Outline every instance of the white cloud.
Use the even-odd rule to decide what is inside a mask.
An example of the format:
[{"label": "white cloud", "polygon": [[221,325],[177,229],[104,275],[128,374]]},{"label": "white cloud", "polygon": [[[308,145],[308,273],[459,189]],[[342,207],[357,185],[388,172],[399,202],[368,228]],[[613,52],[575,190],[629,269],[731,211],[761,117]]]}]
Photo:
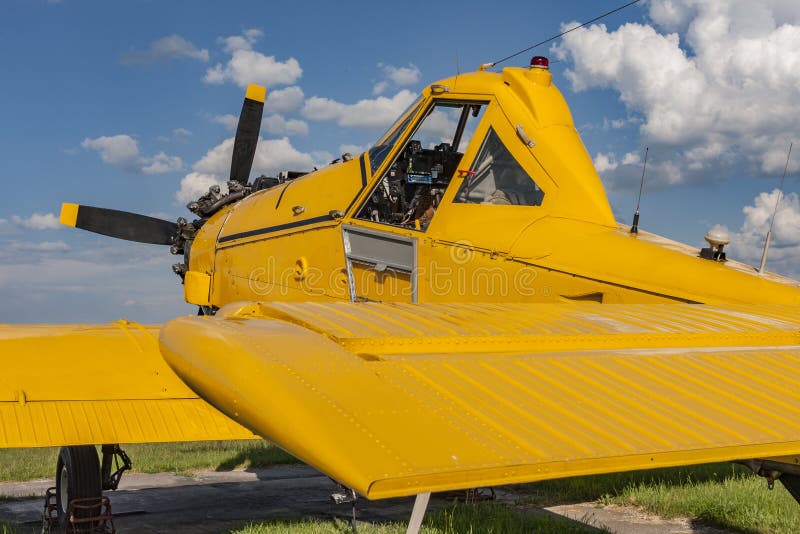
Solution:
[{"label": "white cloud", "polygon": [[[783,194],[775,217],[771,242],[768,258],[767,269],[794,277],[800,275],[798,264],[800,257],[800,199],[796,193]],[[755,265],[760,263],[767,231],[778,200],[779,190],[775,189],[770,192],[763,192],[754,198],[753,204],[743,207],[744,221],[739,231],[731,235],[730,256]]]},{"label": "white cloud", "polygon": [[624,155],[621,162],[624,165],[638,165],[641,163],[640,154],[636,152],[629,152]]},{"label": "white cloud", "polygon": [[659,2],[654,2],[650,9],[650,15],[651,19],[668,31],[678,31],[685,28],[693,14],[694,9],[684,1],[663,0]]},{"label": "white cloud", "polygon": [[380,96],[374,99],[363,99],[354,104],[345,104],[326,98],[313,96],[306,101],[301,113],[305,118],[322,121],[327,120],[334,121],[341,126],[363,127],[370,128],[383,128],[389,126],[405,108],[412,103],[416,95],[409,90],[402,90],[390,98]]},{"label": "white cloud", "polygon": [[262,129],[266,132],[273,135],[308,135],[308,127],[307,123],[301,120],[293,119],[286,119],[277,113],[263,118],[262,123]]},{"label": "white cloud", "polygon": [[238,50],[251,50],[254,43],[263,36],[263,32],[258,29],[249,29],[244,31],[242,35],[238,36],[231,36],[218,39],[223,45],[223,49],[227,52],[232,54]]},{"label": "white cloud", "polygon": [[234,130],[237,128],[239,117],[232,114],[216,115],[212,119],[213,122],[223,125],[227,130]]},{"label": "white cloud", "polygon": [[81,243],[66,250],[59,243],[37,247],[21,243],[17,246],[27,250],[22,253],[11,247],[0,247],[0,290],[7,306],[4,312],[0,310],[0,322],[65,322],[64,310],[69,309],[69,321],[77,323],[98,323],[119,318],[125,300],[135,300],[139,306],[124,310],[126,318],[151,324],[163,321],[182,313],[190,313],[195,310],[183,303],[180,281],[171,271],[170,265],[175,263],[175,257],[169,254],[168,248],[120,241],[87,233],[73,237]]},{"label": "white cloud", "polygon": [[170,136],[160,136],[156,139],[161,142],[167,143],[175,141],[182,142],[187,142],[188,138],[192,135],[191,131],[185,128],[177,128],[172,130]]},{"label": "white cloud", "polygon": [[384,80],[383,80],[376,83],[373,88],[373,94],[376,95],[382,94],[390,85],[388,81]]},{"label": "white cloud", "polygon": [[299,151],[292,146],[288,138],[284,137],[279,139],[259,140],[253,166],[253,175],[265,174],[270,175],[274,175],[283,170],[310,171],[316,165],[313,156]]},{"label": "white cloud", "polygon": [[631,118],[625,119],[612,119],[604,118],[602,128],[604,130],[615,129],[619,129],[623,128],[628,125],[636,122],[636,120]]},{"label": "white cloud", "polygon": [[226,74],[222,65],[218,64],[213,67],[206,70],[206,73],[203,80],[207,83],[216,84],[221,84],[225,82],[226,78]]},{"label": "white cloud", "polygon": [[193,165],[193,169],[199,173],[213,176],[218,179],[227,179],[230,169],[234,138],[231,137],[207,151],[205,155],[197,162]]},{"label": "white cloud", "polygon": [[144,158],[142,161],[143,165],[141,168],[141,172],[148,174],[157,174],[169,172],[175,172],[179,171],[184,167],[181,158],[174,156],[168,156],[163,151],[150,158]]},{"label": "white cloud", "polygon": [[70,248],[64,241],[46,241],[42,242],[13,242],[9,244],[10,248],[16,251],[31,252],[66,252],[70,250]]},{"label": "white cloud", "polygon": [[[595,87],[614,88],[630,112],[643,117],[640,133],[651,147],[654,183],[674,183],[723,177],[740,173],[743,166],[751,172],[773,175],[782,171],[788,140],[800,138],[800,109],[796,104],[800,97],[800,12],[794,2],[772,0],[713,2],[694,0],[669,0],[650,3],[650,24],[628,23],[611,32],[602,24],[570,32],[554,50],[561,59],[571,59],[572,65],[565,73],[576,92]],[[671,166],[657,164],[668,157],[673,161]],[[800,169],[799,159],[789,169],[794,172]],[[660,174],[661,169],[672,174]]]},{"label": "white cloud", "polygon": [[133,52],[121,54],[119,59],[121,63],[151,63],[159,61],[166,61],[185,58],[199,60],[205,62],[209,61],[209,53],[207,49],[199,49],[183,37],[174,34],[157,39],[151,43],[148,50],[144,52]]},{"label": "white cloud", "polygon": [[297,86],[290,86],[281,89],[273,90],[268,92],[265,104],[265,109],[269,112],[287,113],[296,110],[302,105],[304,98],[304,94],[301,88]]},{"label": "white cloud", "polygon": [[[593,159],[594,166],[603,179],[604,183],[610,182],[613,186],[636,190],[640,185],[643,170],[642,163],[642,153],[632,151],[619,156],[615,152],[597,153]],[[679,167],[674,161],[668,160],[653,161],[651,150],[648,160],[646,182],[649,187],[665,187],[679,184],[683,179],[683,174],[684,167]]]},{"label": "white cloud", "polygon": [[221,38],[224,50],[232,55],[226,64],[219,63],[207,70],[204,80],[208,83],[217,84],[231,81],[244,88],[251,83],[259,84],[269,87],[294,83],[301,76],[302,71],[296,59],[290,58],[284,62],[276,60],[274,56],[268,56],[253,50],[252,46],[263,33],[259,30],[246,30],[243,35]]},{"label": "white cloud", "polygon": [[140,154],[137,141],[128,135],[121,134],[112,136],[102,136],[94,139],[86,138],[80,145],[85,149],[90,149],[98,152],[103,162],[124,170],[130,172],[150,174],[155,174],[179,171],[184,167],[181,158],[174,156],[169,156],[162,151],[153,156],[144,156]]},{"label": "white cloud", "polygon": [[197,199],[208,192],[209,188],[213,185],[218,185],[223,188],[226,180],[222,180],[213,175],[205,174],[197,172],[191,172],[182,179],[180,185],[180,189],[176,192],[175,197],[178,202],[182,204],[186,204]]},{"label": "white cloud", "polygon": [[392,85],[397,86],[406,86],[413,85],[419,82],[421,73],[417,66],[411,63],[407,66],[403,67],[398,67],[391,65],[387,65],[380,63],[379,66],[383,73],[384,79],[376,83],[373,89],[373,94],[377,95],[381,94]]},{"label": "white cloud", "polygon": [[[304,121],[296,119],[287,119],[278,114],[272,114],[263,117],[261,127],[263,131],[273,135],[308,135],[308,125]],[[215,116],[212,120],[217,123],[222,124],[227,129],[232,131],[237,128],[239,117],[230,114]]]},{"label": "white cloud", "polygon": [[355,157],[366,151],[369,147],[369,145],[342,144],[339,147],[340,154],[349,153]]},{"label": "white cloud", "polygon": [[388,78],[396,84],[403,86],[412,85],[418,83],[421,73],[419,69],[414,64],[410,64],[406,67],[397,67],[389,65],[384,66],[384,70]]},{"label": "white cloud", "polygon": [[59,229],[63,226],[60,225],[58,217],[52,213],[43,214],[35,213],[26,218],[15,215],[12,215],[11,219],[14,225],[29,230],[48,230]]},{"label": "white cloud", "polygon": [[313,167],[318,168],[326,166],[339,156],[335,156],[327,151],[319,150],[321,151],[312,151],[309,155],[314,163]]},{"label": "white cloud", "polygon": [[94,139],[86,138],[81,144],[82,148],[96,150],[100,156],[102,161],[108,164],[128,170],[135,169],[139,158],[139,151],[137,141],[128,135],[121,134],[112,136],[102,136]]},{"label": "white cloud", "polygon": [[595,157],[593,161],[596,169],[598,173],[603,174],[610,170],[615,170],[619,165],[614,154],[612,153],[598,153]]},{"label": "white cloud", "polygon": [[[452,140],[453,133],[456,129],[458,112],[455,108],[438,108],[430,113],[426,118],[415,134],[415,138],[419,139],[424,147],[430,148],[442,142],[448,142]],[[469,139],[465,138],[462,140],[463,146],[467,146]]]}]

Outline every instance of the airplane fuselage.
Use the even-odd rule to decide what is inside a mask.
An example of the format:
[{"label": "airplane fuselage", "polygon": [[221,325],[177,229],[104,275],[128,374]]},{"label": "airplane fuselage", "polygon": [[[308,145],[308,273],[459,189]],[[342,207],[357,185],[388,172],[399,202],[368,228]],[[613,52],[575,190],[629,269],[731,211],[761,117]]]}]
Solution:
[{"label": "airplane fuselage", "polygon": [[420,98],[372,148],[359,156],[253,194],[213,215],[200,229],[193,242],[185,284],[187,301],[203,306],[220,307],[229,302],[261,300],[291,301],[368,300],[394,302],[574,302],[632,303],[677,301],[715,304],[731,302],[800,303],[797,283],[732,262],[719,262],[698,257],[697,250],[646,233],[630,234],[628,228],[615,222],[601,182],[573,124],[570,112],[546,69],[505,68],[501,73],[477,72],[443,80],[428,87]]}]

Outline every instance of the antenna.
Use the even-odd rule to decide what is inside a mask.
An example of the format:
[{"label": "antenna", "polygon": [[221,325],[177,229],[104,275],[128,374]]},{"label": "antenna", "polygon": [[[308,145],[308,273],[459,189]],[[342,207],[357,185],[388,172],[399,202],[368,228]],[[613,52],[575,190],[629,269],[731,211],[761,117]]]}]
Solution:
[{"label": "antenna", "polygon": [[460,71],[459,56],[458,50],[456,50],[455,58],[456,60],[456,68],[457,76],[460,75]]},{"label": "antenna", "polygon": [[642,177],[641,177],[639,194],[637,200],[637,205],[634,213],[633,222],[629,232],[632,234],[638,234],[639,211],[642,192],[646,169],[647,157],[648,157],[649,147],[646,147],[643,168]]},{"label": "antenna", "polygon": [[544,40],[499,60],[484,64],[480,70],[485,70],[485,68],[491,68],[498,64],[506,61],[523,53],[554,40],[573,31],[600,20],[608,16],[637,3],[642,0],[634,0],[579,25],[573,27],[554,36]]},{"label": "antenna", "polygon": [[785,166],[778,191],[778,197],[773,212],[768,231],[766,236],[764,248],[759,268],[758,269],[759,274],[763,274],[764,271],[771,239],[771,235],[774,222],[782,195],[783,186],[793,145],[793,142],[790,142],[790,146],[788,152]]}]

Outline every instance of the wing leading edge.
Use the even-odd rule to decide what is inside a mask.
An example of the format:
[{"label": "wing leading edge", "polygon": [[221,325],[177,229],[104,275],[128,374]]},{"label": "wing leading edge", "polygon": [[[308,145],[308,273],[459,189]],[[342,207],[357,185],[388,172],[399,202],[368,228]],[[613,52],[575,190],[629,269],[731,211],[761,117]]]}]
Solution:
[{"label": "wing leading edge", "polygon": [[0,325],[0,448],[54,446],[88,444],[209,440],[254,438],[253,434],[228,418],[199,398],[177,377],[161,358],[157,340],[159,327],[120,321],[106,325],[84,326],[66,325],[48,326]]},{"label": "wing leading edge", "polygon": [[607,472],[772,456],[799,457],[800,445],[800,306],[717,308],[693,305],[468,305],[314,304],[231,305],[212,318],[181,318],[168,323],[161,332],[162,355],[188,385],[225,414],[350,487],[371,498]]}]

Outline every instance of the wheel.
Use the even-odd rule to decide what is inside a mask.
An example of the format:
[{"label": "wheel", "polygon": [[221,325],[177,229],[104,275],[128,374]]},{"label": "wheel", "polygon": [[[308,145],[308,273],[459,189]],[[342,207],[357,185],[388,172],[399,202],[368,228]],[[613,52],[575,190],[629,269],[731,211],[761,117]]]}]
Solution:
[{"label": "wheel", "polygon": [[99,461],[96,447],[91,445],[62,447],[58,458],[56,474],[56,495],[59,523],[63,525],[67,522],[68,516],[69,503],[74,499],[87,498],[99,498],[101,494],[101,481]]}]

